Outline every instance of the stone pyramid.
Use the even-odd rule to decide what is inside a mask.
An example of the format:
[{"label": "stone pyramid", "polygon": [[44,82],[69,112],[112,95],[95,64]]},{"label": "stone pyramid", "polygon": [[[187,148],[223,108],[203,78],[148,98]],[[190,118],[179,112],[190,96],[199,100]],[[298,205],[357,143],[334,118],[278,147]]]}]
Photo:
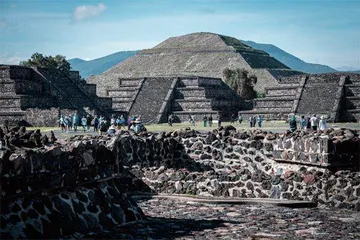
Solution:
[{"label": "stone pyramid", "polygon": [[108,70],[100,75],[90,77],[88,82],[97,84],[97,93],[101,96],[107,96],[106,90],[110,87],[115,86],[120,78],[134,78],[153,77],[176,76],[194,76],[216,78],[222,78],[222,73],[225,68],[243,68],[248,70],[251,74],[255,74],[258,78],[258,82],[255,89],[260,92],[264,92],[265,87],[276,86],[280,77],[290,76],[299,74],[301,73],[291,69],[263,51],[252,48],[235,38],[212,33],[194,33],[176,37],[171,37],[151,49],[146,49],[131,57]]}]

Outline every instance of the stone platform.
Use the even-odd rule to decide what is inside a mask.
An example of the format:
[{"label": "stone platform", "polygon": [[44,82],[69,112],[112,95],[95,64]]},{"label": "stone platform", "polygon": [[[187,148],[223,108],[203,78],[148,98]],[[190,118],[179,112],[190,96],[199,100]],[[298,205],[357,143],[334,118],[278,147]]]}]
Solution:
[{"label": "stone platform", "polygon": [[155,239],[234,239],[254,240],[307,239],[316,239],[331,240],[340,239],[344,240],[360,238],[360,213],[347,210],[308,208],[295,209],[277,206],[261,205],[234,205],[208,204],[196,203],[188,201],[180,201],[173,199],[150,199],[146,200],[137,200],[138,205],[142,208],[146,217],[145,221],[124,225],[116,228],[114,232],[90,235],[86,237],[93,238],[142,239],[148,238]]}]

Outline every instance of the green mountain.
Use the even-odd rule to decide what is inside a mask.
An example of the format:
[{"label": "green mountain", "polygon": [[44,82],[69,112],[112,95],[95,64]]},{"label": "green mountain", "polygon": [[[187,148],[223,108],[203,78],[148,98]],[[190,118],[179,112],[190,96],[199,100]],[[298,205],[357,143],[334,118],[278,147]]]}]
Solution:
[{"label": "green mountain", "polygon": [[80,72],[80,74],[83,78],[87,78],[91,75],[95,75],[103,73],[105,71],[120,62],[136,54],[139,51],[122,51],[116,53],[99,58],[87,61],[79,58],[76,58],[68,60],[71,65],[72,70],[76,70]]},{"label": "green mountain", "polygon": [[[266,52],[279,61],[294,70],[310,73],[321,73],[336,72],[337,70],[325,65],[318,64],[308,63],[294,56],[275,46],[271,44],[264,44],[258,43],[251,41],[241,41],[244,43],[256,49],[261,50]],[[106,56],[88,61],[82,59],[76,58],[68,60],[70,63],[73,70],[81,71],[79,72],[83,78],[87,78],[91,75],[97,75],[102,73],[117,64],[134,55],[139,51],[122,51]]]},{"label": "green mountain", "polygon": [[266,44],[258,43],[251,41],[241,41],[248,45],[256,49],[262,50],[266,52],[272,56],[292,69],[308,73],[321,73],[336,72],[336,70],[328,66],[319,64],[308,63],[294,56],[275,46],[271,44]]}]

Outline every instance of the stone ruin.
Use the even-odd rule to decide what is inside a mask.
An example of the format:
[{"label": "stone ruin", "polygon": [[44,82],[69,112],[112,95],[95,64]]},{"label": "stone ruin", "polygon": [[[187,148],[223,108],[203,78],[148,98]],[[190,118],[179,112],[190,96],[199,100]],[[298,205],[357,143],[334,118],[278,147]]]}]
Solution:
[{"label": "stone ruin", "polygon": [[269,87],[265,88],[266,97],[261,99],[254,99],[253,105],[253,109],[249,111],[247,110],[239,112],[246,118],[252,115],[262,115],[265,119],[276,120],[280,119],[287,120],[291,114],[310,116],[314,114],[326,116],[329,122],[360,122],[360,74],[350,73],[331,73],[329,74],[313,74],[308,76],[300,75],[286,78],[282,78],[278,85],[274,87]]},{"label": "stone ruin", "polygon": [[293,133],[288,132],[277,134],[265,131],[236,131],[231,125],[208,133],[199,133],[193,130],[180,130],[164,133],[145,133],[140,136],[131,136],[127,131],[116,137],[100,136],[76,136],[66,140],[47,139],[37,131],[27,131],[23,128],[4,129],[0,131],[0,138],[5,139],[5,146],[0,150],[1,204],[1,224],[0,228],[1,238],[86,238],[104,231],[112,231],[114,226],[141,220],[147,218],[127,194],[133,192],[184,194],[202,196],[214,196],[252,198],[267,198],[311,201],[323,206],[360,210],[360,140],[358,131],[344,129],[321,131],[308,133],[297,131]]},{"label": "stone ruin", "polygon": [[0,123],[6,121],[13,125],[20,121],[24,124],[39,126],[56,126],[61,115],[66,115],[78,112],[80,116],[100,114],[107,116],[111,116],[112,110],[112,103],[111,98],[98,97],[96,94],[96,86],[92,84],[83,84],[80,80],[79,72],[75,71],[71,71],[69,75],[57,70],[52,70],[44,68],[33,68],[11,65],[0,65]]},{"label": "stone ruin", "polygon": [[[113,108],[130,114],[145,115],[147,121],[156,122],[166,122],[166,116],[172,113],[179,115],[179,120],[187,120],[190,113],[199,121],[206,114],[221,114],[226,118],[239,109],[246,119],[251,115],[262,115],[265,119],[276,120],[283,120],[288,118],[290,114],[304,115],[315,114],[327,116],[329,121],[342,122],[355,122],[360,120],[359,106],[360,102],[359,90],[360,74],[342,73],[320,74],[307,75],[289,68],[266,53],[252,48],[234,38],[212,33],[195,33],[187,35],[169,38],[153,48],[142,51],[97,76],[91,76],[88,81],[97,85],[97,93],[101,96],[113,98]],[[257,76],[258,81],[254,89],[260,93],[265,93],[267,97],[254,100],[246,104],[241,98],[228,90],[224,91],[215,90],[216,81],[221,82],[222,72],[225,68],[242,68]],[[205,92],[216,92],[220,94],[204,94],[203,90],[197,87],[206,87]],[[148,99],[155,102],[153,107],[148,103]],[[198,84],[188,80],[198,78]],[[177,77],[180,84],[174,83]]]},{"label": "stone ruin", "polygon": [[115,111],[137,116],[141,115],[144,123],[155,123],[166,122],[170,113],[175,115],[177,121],[187,121],[190,114],[197,120],[202,119],[204,115],[210,116],[211,114],[215,116],[220,113],[224,116],[230,116],[231,113],[236,112],[246,106],[244,100],[225,84],[221,79],[198,77],[152,77],[140,79],[119,78],[113,87],[106,90],[106,96],[113,98],[113,108]]}]

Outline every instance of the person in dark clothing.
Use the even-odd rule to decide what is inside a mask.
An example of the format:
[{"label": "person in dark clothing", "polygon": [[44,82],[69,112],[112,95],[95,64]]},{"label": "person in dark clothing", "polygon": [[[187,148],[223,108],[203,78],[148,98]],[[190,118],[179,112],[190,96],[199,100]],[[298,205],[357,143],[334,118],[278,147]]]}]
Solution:
[{"label": "person in dark clothing", "polygon": [[221,115],[219,113],[218,115],[218,128],[220,128],[222,123]]},{"label": "person in dark clothing", "polygon": [[87,119],[86,117],[87,121],[87,129],[89,132],[90,129],[92,118],[90,115],[87,115]]},{"label": "person in dark clothing", "polygon": [[213,122],[213,118],[211,114],[208,120],[209,122],[209,126],[212,127]]},{"label": "person in dark clothing", "polygon": [[207,125],[207,123],[208,119],[206,115],[203,117],[203,122],[205,128]]},{"label": "person in dark clothing", "polygon": [[289,123],[290,131],[293,132],[297,129],[297,126],[296,117],[294,116],[290,119]]},{"label": "person in dark clothing", "polygon": [[93,121],[94,125],[94,132],[98,132],[99,120],[97,116],[96,115]]}]

